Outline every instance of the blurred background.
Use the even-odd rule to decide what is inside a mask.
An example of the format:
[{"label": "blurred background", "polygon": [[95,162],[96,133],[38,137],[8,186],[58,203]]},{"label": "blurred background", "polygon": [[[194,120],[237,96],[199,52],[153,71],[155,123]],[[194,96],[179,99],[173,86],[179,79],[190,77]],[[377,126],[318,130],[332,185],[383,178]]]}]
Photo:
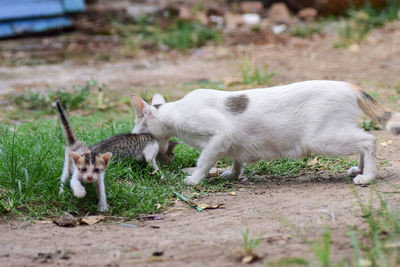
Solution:
[{"label": "blurred background", "polygon": [[392,0],[283,0],[246,1],[232,0],[200,1],[151,0],[145,1],[114,0],[3,0],[0,12],[0,121],[8,123],[16,123],[53,114],[52,103],[59,98],[70,110],[76,110],[78,115],[89,114],[96,111],[112,114],[130,110],[128,95],[134,91],[147,100],[156,92],[162,93],[170,100],[177,99],[193,89],[201,87],[228,90],[269,86],[310,79],[326,79],[343,80],[356,83],[390,106],[399,105],[400,33],[399,15],[400,2]]}]

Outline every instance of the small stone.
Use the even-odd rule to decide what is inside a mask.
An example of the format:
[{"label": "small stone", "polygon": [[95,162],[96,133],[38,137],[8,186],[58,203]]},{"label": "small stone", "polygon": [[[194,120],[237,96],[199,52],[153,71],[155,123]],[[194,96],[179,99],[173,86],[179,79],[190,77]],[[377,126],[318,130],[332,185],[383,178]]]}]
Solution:
[{"label": "small stone", "polygon": [[58,218],[59,219],[54,220],[54,224],[55,223],[60,226],[65,227],[72,227],[77,225],[77,219],[72,215],[66,212],[64,212],[63,215]]},{"label": "small stone", "polygon": [[245,1],[240,3],[240,10],[244,13],[258,13],[258,14],[262,12],[263,10],[263,5],[261,2],[257,1]]},{"label": "small stone", "polygon": [[191,20],[193,19],[193,15],[189,8],[185,6],[180,6],[179,9],[179,19],[184,20]]},{"label": "small stone", "polygon": [[165,251],[159,250],[157,250],[153,252],[152,255],[153,256],[157,256],[158,257],[163,256],[164,252]]},{"label": "small stone", "polygon": [[314,8],[308,7],[310,8],[305,8],[300,10],[298,13],[298,17],[302,20],[306,22],[309,22],[314,21],[318,14],[318,11]]},{"label": "small stone", "polygon": [[288,25],[290,23],[291,17],[289,10],[286,5],[285,3],[274,3],[270,8],[268,12],[268,19],[272,22],[276,24],[284,24]]},{"label": "small stone", "polygon": [[242,15],[226,12],[224,16],[225,26],[226,30],[231,31],[235,30],[238,28],[242,27],[245,23],[244,19],[243,19]]}]

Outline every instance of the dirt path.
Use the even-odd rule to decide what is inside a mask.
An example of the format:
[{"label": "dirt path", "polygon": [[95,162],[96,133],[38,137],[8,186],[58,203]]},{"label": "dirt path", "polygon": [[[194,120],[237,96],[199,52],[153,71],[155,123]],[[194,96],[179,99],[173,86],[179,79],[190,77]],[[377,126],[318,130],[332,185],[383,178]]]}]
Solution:
[{"label": "dirt path", "polygon": [[[124,266],[128,265],[187,266],[233,266],[237,263],[229,257],[231,251],[243,243],[241,234],[247,226],[252,236],[261,236],[262,242],[256,250],[263,258],[257,265],[284,257],[298,257],[312,258],[313,252],[293,227],[287,226],[287,222],[298,227],[310,241],[320,235],[326,226],[332,229],[332,248],[335,259],[352,256],[349,238],[346,234],[350,226],[365,226],[359,211],[356,198],[346,178],[340,174],[334,175],[324,173],[304,176],[293,179],[265,180],[259,183],[247,182],[239,186],[236,197],[220,193],[205,195],[199,202],[214,203],[224,203],[223,208],[199,213],[181,203],[176,204],[179,209],[166,214],[165,221],[133,222],[138,228],[121,227],[120,221],[112,221],[84,227],[62,228],[52,224],[29,224],[12,221],[0,223],[0,266],[40,266],[44,264],[64,266]],[[93,78],[108,84],[110,89],[126,94],[132,90],[140,90],[144,88],[165,91],[181,87],[181,83],[201,79],[220,80],[224,78],[238,76],[237,59],[243,54],[250,55],[258,65],[268,64],[277,73],[276,80],[280,84],[309,79],[329,79],[346,80],[361,85],[369,91],[378,91],[380,100],[388,105],[399,105],[389,101],[387,96],[396,93],[392,85],[400,81],[400,24],[394,24],[374,32],[359,50],[332,50],[332,37],[323,37],[312,40],[291,39],[286,46],[280,45],[252,46],[224,48],[205,48],[198,54],[162,61],[155,58],[104,64],[75,65],[70,62],[59,65],[8,68],[0,66],[0,94],[26,86],[48,85],[67,88],[71,84]],[[378,144],[378,162],[390,162],[379,170],[377,187],[382,190],[392,190],[389,184],[400,185],[398,171],[400,167],[399,158],[400,138],[378,131],[376,135],[379,141],[392,139],[394,144],[384,147]],[[165,261],[153,263],[145,261],[156,251],[163,251]],[[369,200],[370,187],[355,187],[363,200]],[[390,195],[393,205],[400,205],[400,196]],[[175,96],[184,95],[185,91],[172,91]]]},{"label": "dirt path", "polygon": [[[130,264],[166,266],[228,266],[241,265],[232,258],[232,252],[244,243],[241,234],[247,227],[252,237],[261,237],[261,243],[256,250],[263,258],[256,266],[286,257],[302,257],[308,259],[314,259],[312,249],[304,241],[303,236],[311,242],[320,235],[326,227],[331,228],[332,240],[332,250],[334,259],[346,258],[351,259],[352,251],[349,238],[346,234],[352,225],[362,229],[366,226],[362,217],[353,188],[346,176],[342,174],[319,173],[295,178],[267,179],[257,182],[245,182],[239,185],[235,197],[225,193],[213,193],[203,197],[197,202],[214,204],[225,203],[221,208],[200,213],[180,202],[172,207],[172,211],[166,214],[164,220],[139,222],[135,221],[127,222],[138,226],[135,228],[122,226],[120,221],[109,220],[95,225],[70,228],[64,228],[51,224],[9,222],[0,224],[1,245],[0,266],[40,266],[44,264],[62,266],[125,266]],[[378,148],[378,162],[390,161],[378,171],[377,189],[383,191],[391,191],[395,190],[389,184],[400,186],[398,154],[400,146],[400,137],[393,137],[381,131],[375,133],[379,140],[393,140],[393,145]],[[367,202],[370,198],[370,187],[354,187],[362,200]],[[152,252],[163,251],[163,262],[151,262]],[[390,196],[391,203],[397,207],[400,203],[400,195],[395,194]]]}]

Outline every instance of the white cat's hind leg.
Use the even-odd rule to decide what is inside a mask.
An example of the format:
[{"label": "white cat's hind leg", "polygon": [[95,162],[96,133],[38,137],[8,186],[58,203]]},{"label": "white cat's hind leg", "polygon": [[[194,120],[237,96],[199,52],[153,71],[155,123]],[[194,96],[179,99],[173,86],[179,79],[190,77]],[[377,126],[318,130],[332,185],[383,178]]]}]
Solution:
[{"label": "white cat's hind leg", "polygon": [[239,179],[243,171],[244,167],[244,163],[239,161],[235,159],[233,162],[233,164],[231,170],[224,171],[220,176],[225,179]]},{"label": "white cat's hind leg", "polygon": [[364,166],[362,174],[358,174],[353,180],[354,184],[358,184],[363,185],[368,184],[375,178],[376,174],[376,142],[375,137],[370,135],[370,140],[366,141],[364,141],[362,147],[363,149],[362,153],[364,160]]},{"label": "white cat's hind leg", "polygon": [[[323,133],[314,138],[313,147],[314,145],[313,153],[317,154],[337,156],[360,154],[361,155],[360,166],[356,168],[350,168],[348,172],[349,174],[357,174],[353,181],[356,184],[368,184],[375,178],[376,172],[376,144],[375,137],[358,128],[353,129],[349,128],[343,128],[341,129],[335,129],[336,133],[332,135],[324,134]],[[363,173],[355,173],[361,169]],[[320,136],[323,136],[323,139],[319,139]]]},{"label": "white cat's hind leg", "polygon": [[364,159],[363,154],[360,154],[359,159],[359,165],[357,166],[353,166],[349,168],[347,172],[350,177],[356,177],[358,175],[363,173],[364,165]]}]

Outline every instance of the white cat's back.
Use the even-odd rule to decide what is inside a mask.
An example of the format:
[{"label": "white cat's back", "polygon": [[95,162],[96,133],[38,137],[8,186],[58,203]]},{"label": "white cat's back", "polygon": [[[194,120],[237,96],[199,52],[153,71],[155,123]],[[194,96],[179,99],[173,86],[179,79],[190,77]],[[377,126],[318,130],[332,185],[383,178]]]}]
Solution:
[{"label": "white cat's back", "polygon": [[[283,86],[229,92],[207,89],[199,89],[192,92],[176,103],[176,123],[186,125],[180,129],[180,135],[184,141],[198,148],[202,148],[212,136],[223,133],[233,144],[228,154],[242,154],[246,161],[252,161],[261,158],[273,158],[280,156],[300,157],[307,153],[298,147],[324,132],[334,131],[337,124],[355,124],[359,117],[360,111],[357,104],[354,88],[349,83],[332,81],[306,81]],[[260,147],[269,147],[268,151],[251,151]]]}]

